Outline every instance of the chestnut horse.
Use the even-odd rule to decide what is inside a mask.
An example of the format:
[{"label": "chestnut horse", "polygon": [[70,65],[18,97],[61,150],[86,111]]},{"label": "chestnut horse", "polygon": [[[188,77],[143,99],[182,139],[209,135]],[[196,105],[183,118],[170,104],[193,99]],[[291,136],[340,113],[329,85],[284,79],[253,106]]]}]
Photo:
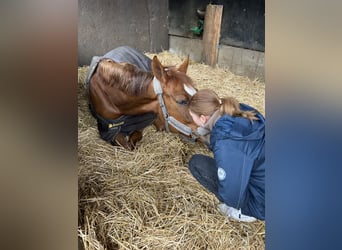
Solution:
[{"label": "chestnut horse", "polygon": [[183,134],[191,138],[197,138],[191,131],[196,130],[196,126],[191,117],[188,110],[188,104],[189,100],[196,90],[190,77],[186,76],[189,60],[189,56],[178,66],[163,66],[156,56],[152,60],[132,48],[126,46],[122,46],[109,52],[102,57],[94,57],[90,66],[86,80],[89,94],[89,103],[92,114],[97,120],[99,132],[102,139],[109,142],[113,145],[121,146],[129,150],[136,148],[136,143],[142,139],[142,132],[145,127],[154,124],[157,130]]}]

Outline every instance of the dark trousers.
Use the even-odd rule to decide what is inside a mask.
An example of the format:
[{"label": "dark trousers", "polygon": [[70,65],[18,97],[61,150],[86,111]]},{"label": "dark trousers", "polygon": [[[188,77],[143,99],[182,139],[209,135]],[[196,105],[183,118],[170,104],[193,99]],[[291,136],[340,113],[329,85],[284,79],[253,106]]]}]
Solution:
[{"label": "dark trousers", "polygon": [[220,200],[218,196],[218,182],[217,169],[215,160],[211,157],[204,155],[198,154],[194,154],[191,158],[189,162],[189,169],[194,178],[209,191],[214,194]]}]

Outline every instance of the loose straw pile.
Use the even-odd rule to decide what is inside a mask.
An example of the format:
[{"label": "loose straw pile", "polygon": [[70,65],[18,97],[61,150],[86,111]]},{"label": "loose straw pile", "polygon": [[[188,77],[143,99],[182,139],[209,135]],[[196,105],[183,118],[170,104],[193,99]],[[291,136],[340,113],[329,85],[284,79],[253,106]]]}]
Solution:
[{"label": "loose straw pile", "polygon": [[[85,87],[85,79],[88,67],[79,67],[78,72],[78,107],[79,111],[78,124],[79,192],[79,225],[78,234],[86,249],[226,249],[264,249],[265,231],[264,222],[244,223],[234,222],[223,216],[216,210],[218,200],[201,186],[191,175],[188,169],[188,160],[195,153],[213,155],[205,146],[184,141],[176,135],[163,132],[157,132],[151,125],[144,130],[144,136],[135,151],[127,151],[118,147],[113,147],[99,138],[95,119],[91,115],[88,108]],[[198,89],[205,88],[210,88],[216,91],[221,97],[232,95],[240,101],[253,106],[264,114],[265,84],[256,80],[252,81],[247,78],[235,75],[225,69],[219,68],[214,69],[205,65],[191,62],[188,69],[188,74],[194,81]],[[168,52],[156,54],[164,65],[172,65],[181,63],[182,58]],[[146,54],[151,58],[155,54]]]}]

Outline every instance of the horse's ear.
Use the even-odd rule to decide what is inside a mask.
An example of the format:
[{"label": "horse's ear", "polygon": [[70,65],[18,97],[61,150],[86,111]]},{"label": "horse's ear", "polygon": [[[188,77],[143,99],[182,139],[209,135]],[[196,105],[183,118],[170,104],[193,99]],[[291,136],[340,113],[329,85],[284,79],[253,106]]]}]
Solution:
[{"label": "horse's ear", "polygon": [[162,65],[157,57],[158,56],[154,56],[152,62],[152,71],[155,77],[160,81],[164,80],[164,79],[166,76],[167,75],[165,71],[164,72],[164,68],[163,65]]},{"label": "horse's ear", "polygon": [[183,61],[177,68],[178,71],[185,73],[187,72],[187,70],[189,62],[189,55],[187,55],[187,56]]}]

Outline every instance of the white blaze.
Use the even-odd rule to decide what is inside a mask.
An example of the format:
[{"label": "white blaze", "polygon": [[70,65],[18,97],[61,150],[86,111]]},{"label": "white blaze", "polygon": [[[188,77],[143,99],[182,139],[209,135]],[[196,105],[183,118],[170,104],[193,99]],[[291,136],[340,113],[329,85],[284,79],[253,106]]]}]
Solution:
[{"label": "white blaze", "polygon": [[192,96],[197,92],[193,87],[189,87],[185,84],[183,84],[184,86],[184,90],[191,96]]}]

